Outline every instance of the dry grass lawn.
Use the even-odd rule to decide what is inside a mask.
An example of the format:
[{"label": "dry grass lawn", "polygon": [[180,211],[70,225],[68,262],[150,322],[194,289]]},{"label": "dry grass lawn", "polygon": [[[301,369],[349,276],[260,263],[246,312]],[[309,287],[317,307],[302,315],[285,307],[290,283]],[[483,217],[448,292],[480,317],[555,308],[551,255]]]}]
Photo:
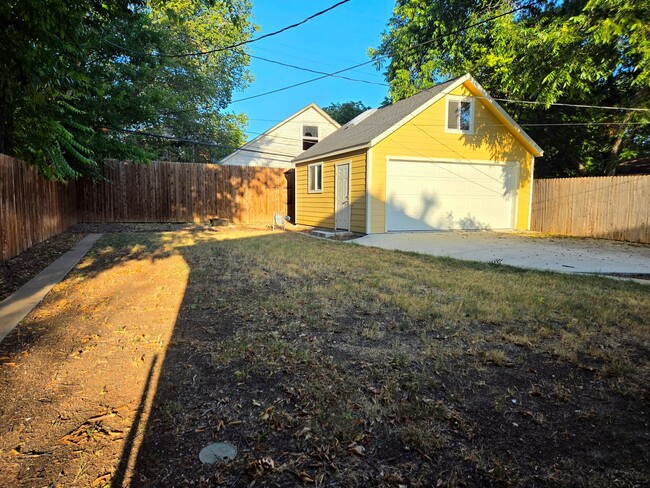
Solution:
[{"label": "dry grass lawn", "polygon": [[[539,272],[358,247],[354,244],[324,241],[297,234],[242,229],[217,231],[107,234],[75,270],[0,347],[0,478],[5,486],[436,486],[649,486],[650,287],[611,279]],[[197,455],[203,446],[225,439],[240,449],[235,462],[202,466]]]}]

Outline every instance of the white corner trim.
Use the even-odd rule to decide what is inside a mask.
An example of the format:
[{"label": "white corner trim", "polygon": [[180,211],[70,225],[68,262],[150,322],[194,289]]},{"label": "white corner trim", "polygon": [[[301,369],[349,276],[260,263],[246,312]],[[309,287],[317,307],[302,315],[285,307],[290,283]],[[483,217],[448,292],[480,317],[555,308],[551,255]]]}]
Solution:
[{"label": "white corner trim", "polygon": [[296,167],[294,165],[294,190],[293,188],[294,196],[294,224],[297,225],[298,223],[298,171]]},{"label": "white corner trim", "polygon": [[533,201],[534,181],[534,177],[535,157],[531,155],[532,161],[531,163],[530,178],[529,205],[528,214],[528,221],[527,230],[530,231],[532,224],[532,205]]},{"label": "white corner trim", "polygon": [[366,234],[371,234],[371,227],[372,223],[371,216],[371,208],[372,200],[371,196],[372,174],[372,147],[366,153],[366,208]]},{"label": "white corner trim", "polygon": [[513,191],[514,193],[513,204],[511,215],[511,229],[516,230],[517,226],[519,211],[520,184],[521,182],[521,164],[517,163],[513,163],[515,170],[515,178]]},{"label": "white corner trim", "polygon": [[389,196],[388,177],[388,165],[391,160],[391,156],[386,156],[385,159],[383,189],[384,187],[384,197],[383,202],[384,212],[383,233],[388,233],[387,220],[387,216],[388,212],[387,209]]}]

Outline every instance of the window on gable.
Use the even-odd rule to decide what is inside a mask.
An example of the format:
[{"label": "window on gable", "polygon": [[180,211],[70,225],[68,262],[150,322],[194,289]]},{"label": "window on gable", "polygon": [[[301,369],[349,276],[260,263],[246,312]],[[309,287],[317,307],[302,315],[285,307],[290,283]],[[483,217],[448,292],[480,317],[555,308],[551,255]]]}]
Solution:
[{"label": "window on gable", "polygon": [[316,163],[308,166],[308,192],[315,193],[322,192],[322,173],[323,163]]},{"label": "window on gable", "polygon": [[465,99],[449,99],[447,107],[447,129],[451,131],[466,132],[471,132],[473,127],[472,114],[473,116],[472,101]]},{"label": "window on gable", "polygon": [[318,126],[312,126],[304,125],[302,132],[302,149],[304,150],[308,149],[314,145],[318,142]]}]

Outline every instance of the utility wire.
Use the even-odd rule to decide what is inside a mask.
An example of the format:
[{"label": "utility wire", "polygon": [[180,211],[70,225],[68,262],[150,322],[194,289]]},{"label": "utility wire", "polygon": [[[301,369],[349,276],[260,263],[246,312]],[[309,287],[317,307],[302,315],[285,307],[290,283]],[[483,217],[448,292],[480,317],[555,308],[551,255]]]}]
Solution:
[{"label": "utility wire", "polygon": [[254,38],[226,46],[216,48],[204,51],[191,52],[187,53],[167,54],[155,54],[139,53],[155,57],[177,58],[202,56],[236,48],[262,40],[282,33],[295,28],[308,22],[313,19],[322,15],[338,7],[351,1],[352,0],[342,0],[323,10],[319,11],[300,21],[277,30]]},{"label": "utility wire", "polygon": [[[345,80],[383,86],[390,86],[387,84],[342,76],[338,74],[389,58],[389,54],[330,73],[314,70],[257,56],[249,55],[249,57],[271,63],[317,74],[321,74],[321,76],[280,88],[231,101],[230,104],[257,98],[300,86],[330,77],[340,78]],[[159,54],[137,53],[156,57],[182,57],[208,54],[219,51],[231,49],[275,35],[303,24],[314,18],[352,0],[343,0],[331,6],[308,17],[302,21],[262,36],[235,44],[203,52],[168,55]],[[650,108],[603,106],[562,103],[550,103],[535,101],[518,100],[501,98],[494,98],[494,100],[507,103],[515,103],[582,108],[587,108],[622,111],[650,112]],[[533,6],[537,1],[508,11],[437,37],[414,45],[407,49],[409,51],[422,46],[456,34],[499,18]],[[191,108],[157,114],[162,116],[195,111],[195,108]],[[106,41],[110,44],[130,52],[137,52],[111,42]]]},{"label": "utility wire", "polygon": [[[387,54],[377,58],[348,67],[343,69],[301,82],[269,91],[231,101],[230,104],[257,98],[293,88],[324,79],[324,78],[333,77],[341,73],[355,69],[391,57]],[[406,50],[410,51],[414,49],[437,41],[445,38],[465,31],[473,27],[476,27],[486,23],[522,10],[529,8],[539,2],[538,1],[519,7],[515,8],[503,13],[475,23],[426,41],[414,45]]]},{"label": "utility wire", "polygon": [[[558,103],[553,103],[547,104],[546,102],[538,101],[531,101],[510,99],[498,98],[494,98],[494,100],[509,103],[534,104],[542,105],[557,106],[573,107],[580,108],[590,108],[606,110],[629,111],[650,112],[650,108],[630,107],[602,106],[580,104]],[[475,97],[478,98],[486,99],[486,97]]]},{"label": "utility wire", "polygon": [[[269,91],[231,101],[230,104],[257,98],[300,86],[330,77],[339,78],[351,81],[382,86],[389,86],[388,84],[342,76],[339,74],[391,57],[387,54],[377,58],[346,68],[329,73],[310,69],[258,56],[248,55],[252,58],[275,64],[321,75],[321,76]],[[519,100],[500,98],[494,98],[494,100],[509,103],[536,104],[540,105],[559,106],[582,108],[590,108],[608,110],[650,112],[649,108],[627,107],[601,106],[579,104],[557,103],[546,104],[547,102]],[[341,5],[351,0],[344,0],[307,18],[300,22],[260,37],[232,45],[201,53],[172,55],[166,55],[170,57],[180,57],[188,55],[208,54],[213,52],[236,48],[242,45],[275,35],[300,25]],[[536,1],[508,11],[437,37],[414,45],[408,48],[409,51],[459,33],[505,16],[531,7],[540,2]],[[187,110],[172,111],[159,115],[169,115],[177,113],[190,112],[195,109],[185,109]],[[150,56],[163,56],[152,54]]]},{"label": "utility wire", "polygon": [[314,70],[307,68],[278,61],[262,57],[248,54],[248,56],[253,59],[256,59],[270,63],[275,64],[282,66],[304,71],[317,74],[325,75],[350,81],[358,82],[382,86],[388,87],[389,85],[385,83],[379,82],[375,82],[367,80],[360,79],[337,75],[331,75],[326,72]]},{"label": "utility wire", "polygon": [[146,132],[126,129],[113,129],[114,131],[136,135],[146,137],[168,140],[176,142],[182,142],[211,147],[215,147],[225,149],[230,149],[234,152],[238,150],[243,151],[292,158],[292,159],[297,156],[295,155],[250,149],[243,147],[230,146],[211,142],[204,142],[186,138],[180,138],[158,134],[154,134]]}]

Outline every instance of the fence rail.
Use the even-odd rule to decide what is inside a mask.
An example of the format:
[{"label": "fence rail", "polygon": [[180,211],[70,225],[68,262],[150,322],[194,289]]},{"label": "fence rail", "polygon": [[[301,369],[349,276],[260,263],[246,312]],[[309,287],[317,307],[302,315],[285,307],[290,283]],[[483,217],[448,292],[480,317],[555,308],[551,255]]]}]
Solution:
[{"label": "fence rail", "polygon": [[637,176],[623,176],[535,180],[533,192],[532,217],[531,230],[575,236],[595,237],[644,243],[650,243],[650,174]]},{"label": "fence rail", "polygon": [[39,174],[35,167],[17,159],[0,154],[0,257],[3,261],[44,240],[63,231],[76,222],[76,206],[73,182],[65,185],[45,180]]},{"label": "fence rail", "polygon": [[236,223],[247,224],[271,223],[274,212],[286,214],[287,200],[287,183],[283,169],[215,165],[209,164],[158,162],[147,165],[123,162],[106,162],[103,175],[108,181],[99,183],[84,181],[77,184],[78,219],[83,222],[202,222],[214,217],[226,218]]}]

